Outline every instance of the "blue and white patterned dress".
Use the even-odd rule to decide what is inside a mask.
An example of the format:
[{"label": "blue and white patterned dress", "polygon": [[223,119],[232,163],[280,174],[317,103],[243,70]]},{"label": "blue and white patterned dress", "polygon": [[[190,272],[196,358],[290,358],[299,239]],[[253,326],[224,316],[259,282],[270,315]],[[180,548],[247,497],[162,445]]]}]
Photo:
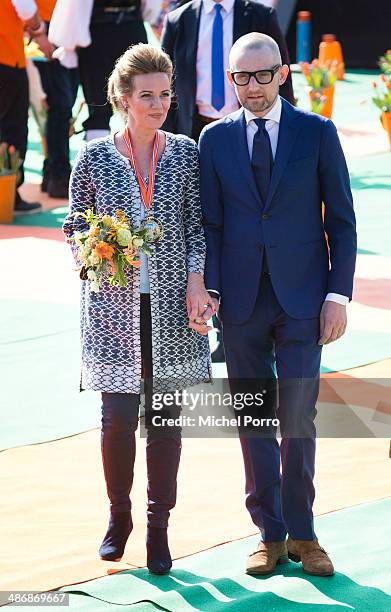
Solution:
[{"label": "blue and white patterned dress", "polygon": [[[205,242],[202,224],[199,189],[199,168],[198,151],[195,142],[185,136],[166,133],[166,145],[157,165],[155,190],[151,213],[164,225],[164,238],[152,248],[152,253],[148,260],[152,323],[152,342],[154,390],[160,392],[171,391],[211,380],[211,362],[208,338],[189,330],[186,303],[187,276],[189,272],[203,273],[205,257]],[[90,292],[90,280],[81,281],[81,331],[82,359],[80,388],[98,391],[139,393],[141,377],[140,319],[140,270],[135,268],[129,274],[126,288],[112,287],[104,280],[99,293]],[[140,192],[136,177],[128,160],[120,154],[115,145],[113,135],[87,143],[81,150],[73,167],[70,183],[70,208],[62,229],[68,240],[76,230],[86,230],[83,220],[72,215],[92,207],[99,213],[113,215],[117,209],[122,209],[136,228],[140,226]]]}]

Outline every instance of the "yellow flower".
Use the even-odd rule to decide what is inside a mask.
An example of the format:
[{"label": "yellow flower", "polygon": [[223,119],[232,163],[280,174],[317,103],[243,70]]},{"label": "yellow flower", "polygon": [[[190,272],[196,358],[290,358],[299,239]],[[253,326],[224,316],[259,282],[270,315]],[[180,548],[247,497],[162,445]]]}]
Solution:
[{"label": "yellow flower", "polygon": [[142,246],[144,242],[143,238],[137,237],[133,239],[133,245],[137,248],[141,247]]},{"label": "yellow flower", "polygon": [[121,228],[117,230],[117,240],[119,245],[124,247],[128,245],[132,238],[132,235],[129,229]]},{"label": "yellow flower", "polygon": [[104,226],[104,227],[109,228],[112,226],[112,218],[108,215],[104,215],[102,218],[102,222]]}]

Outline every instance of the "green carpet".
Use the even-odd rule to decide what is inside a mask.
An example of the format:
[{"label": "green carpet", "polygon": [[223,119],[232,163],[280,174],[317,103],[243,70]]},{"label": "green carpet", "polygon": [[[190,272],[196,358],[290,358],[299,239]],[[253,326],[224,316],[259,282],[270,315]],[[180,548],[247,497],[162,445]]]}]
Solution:
[{"label": "green carpet", "polygon": [[[375,121],[379,121],[379,111],[372,101],[372,82],[378,75],[380,71],[365,71],[353,70],[346,73],[346,77],[344,81],[338,81],[336,84],[334,100],[333,119],[338,125],[355,125]],[[293,82],[295,95],[298,100],[298,106],[309,110],[309,97],[306,88],[307,84],[301,72],[293,74]]]},{"label": "green carpet", "polygon": [[[120,572],[114,575],[59,589],[60,592],[70,593],[70,609],[97,612],[123,609],[148,611],[157,609],[178,612],[194,610],[216,612],[227,609],[240,611],[301,612],[307,611],[332,612],[347,609],[363,612],[388,612],[391,608],[391,559],[389,545],[391,538],[391,498],[349,508],[316,518],[316,534],[332,558],[337,573],[332,577],[326,578],[315,577],[303,574],[300,564],[291,563],[280,565],[274,575],[267,577],[248,577],[243,570],[246,557],[256,546],[259,537],[252,537],[220,546],[175,562],[170,575],[159,577],[150,575],[146,569]],[[60,611],[60,607],[51,608]]]},{"label": "green carpet", "polygon": [[0,311],[0,368],[2,375],[2,400],[0,410],[0,450],[28,444],[44,442],[61,438],[100,426],[100,399],[98,393],[85,392],[79,393],[78,382],[80,378],[78,316],[77,308],[68,305],[2,300]]},{"label": "green carpet", "polygon": [[12,225],[25,226],[59,228],[61,228],[68,210],[68,205],[50,210],[47,210],[35,215],[21,215],[15,218]]},{"label": "green carpet", "polygon": [[385,256],[391,256],[391,196],[391,156],[389,152],[385,154],[353,158],[348,161],[357,220],[358,245],[360,249]]}]

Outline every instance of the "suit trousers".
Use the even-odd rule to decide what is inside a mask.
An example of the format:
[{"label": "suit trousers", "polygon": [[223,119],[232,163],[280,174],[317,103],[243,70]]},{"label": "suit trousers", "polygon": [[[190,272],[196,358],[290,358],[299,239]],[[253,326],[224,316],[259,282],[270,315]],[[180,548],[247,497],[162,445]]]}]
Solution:
[{"label": "suit trousers", "polygon": [[239,435],[244,462],[245,476],[246,506],[253,521],[259,529],[263,541],[283,541],[287,534],[296,539],[311,540],[315,538],[312,509],[315,492],[314,487],[316,432],[314,421],[317,412],[315,407],[319,391],[321,348],[317,343],[319,338],[319,318],[301,320],[290,317],[281,307],[274,291],[270,274],[263,272],[254,309],[249,319],[243,325],[224,324],[224,296],[222,302],[222,318],[227,367],[232,393],[240,391],[264,392],[265,403],[262,408],[254,408],[252,415],[270,418],[274,415],[279,419],[281,431],[281,446],[276,439],[276,427],[239,429]]},{"label": "suit trousers", "polygon": [[69,176],[71,169],[69,155],[69,127],[72,116],[72,111],[77,95],[79,82],[78,69],[66,69],[57,59],[49,62],[36,61],[35,64],[40,73],[42,85],[47,97],[48,109],[46,125],[47,156],[50,175],[56,178]]},{"label": "suit trousers", "polygon": [[27,150],[28,128],[29,90],[27,73],[25,68],[12,67],[4,64],[0,64],[0,142],[5,142],[9,145],[13,145],[19,152],[22,163],[18,174],[17,185],[21,185],[24,180],[24,171],[23,164]]},{"label": "suit trousers", "polygon": [[[149,416],[152,409],[151,403],[152,397],[151,391],[153,379],[152,344],[150,294],[141,294],[140,315],[141,326],[140,330],[143,373],[146,387],[146,423],[147,430],[146,453],[148,482],[147,491],[147,517],[149,526],[167,528],[170,510],[176,505],[177,477],[181,452],[181,429],[177,427],[166,428],[162,431],[152,425]],[[123,512],[131,510],[130,494],[133,482],[134,466],[136,447],[135,433],[138,426],[140,395],[131,393],[112,393],[102,392],[102,410],[101,449],[104,474],[111,512]],[[170,417],[174,418],[180,414],[180,406],[175,406],[170,409]]]},{"label": "suit trousers", "polygon": [[111,104],[107,100],[107,81],[113,70],[116,61],[131,45],[139,43],[147,43],[147,36],[143,20],[122,20],[121,24],[116,23],[117,15],[113,13],[113,20],[105,23],[91,23],[90,29],[91,37],[91,44],[87,47],[78,49],[80,79],[85,99],[88,105],[89,117],[83,122],[83,126],[86,131],[93,130],[110,130],[110,121],[112,114]]}]

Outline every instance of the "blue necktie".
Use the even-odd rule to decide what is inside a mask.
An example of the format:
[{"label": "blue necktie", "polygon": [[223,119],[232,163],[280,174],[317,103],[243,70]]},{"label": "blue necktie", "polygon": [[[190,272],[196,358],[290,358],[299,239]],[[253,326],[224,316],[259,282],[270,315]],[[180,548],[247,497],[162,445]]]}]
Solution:
[{"label": "blue necktie", "polygon": [[254,137],[253,145],[252,160],[251,162],[255,180],[264,206],[265,204],[271,177],[273,162],[273,158],[270,140],[266,127],[266,119],[259,118],[254,120],[258,127],[258,130]]},{"label": "blue necktie", "polygon": [[212,106],[218,111],[222,109],[225,103],[224,80],[224,64],[223,41],[223,21],[221,13],[222,6],[216,3],[215,8],[215,15],[213,24],[212,41]]}]

